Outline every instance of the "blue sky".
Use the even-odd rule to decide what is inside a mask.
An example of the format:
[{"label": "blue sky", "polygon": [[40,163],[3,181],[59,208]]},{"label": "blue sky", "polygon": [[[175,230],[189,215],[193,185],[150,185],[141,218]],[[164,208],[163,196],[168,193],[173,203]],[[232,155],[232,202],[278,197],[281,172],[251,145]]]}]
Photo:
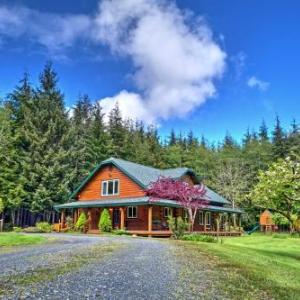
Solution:
[{"label": "blue sky", "polygon": [[[283,125],[287,130],[293,118],[300,119],[300,38],[300,1],[257,1],[183,0],[162,2],[138,1],[132,8],[129,4],[119,8],[121,1],[105,1],[63,0],[41,1],[35,0],[13,1],[0,1],[0,96],[5,96],[14,86],[25,70],[30,73],[32,82],[36,83],[38,74],[47,60],[51,59],[59,75],[61,86],[65,95],[66,105],[72,106],[79,93],[87,93],[95,102],[100,100],[107,111],[115,101],[121,101],[125,114],[159,124],[159,132],[167,136],[172,127],[177,131],[188,132],[191,128],[199,137],[202,133],[211,141],[220,140],[228,130],[236,139],[240,139],[247,128],[258,128],[263,118],[271,129],[277,113],[280,117]],[[109,13],[113,15],[113,20],[108,20]]]}]

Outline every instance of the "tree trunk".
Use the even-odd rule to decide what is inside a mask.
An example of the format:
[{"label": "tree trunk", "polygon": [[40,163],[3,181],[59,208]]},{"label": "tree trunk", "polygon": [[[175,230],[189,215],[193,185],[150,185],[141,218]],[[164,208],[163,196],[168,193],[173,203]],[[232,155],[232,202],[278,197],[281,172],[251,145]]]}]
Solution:
[{"label": "tree trunk", "polygon": [[12,225],[15,226],[15,210],[13,210],[12,209],[11,214]]}]

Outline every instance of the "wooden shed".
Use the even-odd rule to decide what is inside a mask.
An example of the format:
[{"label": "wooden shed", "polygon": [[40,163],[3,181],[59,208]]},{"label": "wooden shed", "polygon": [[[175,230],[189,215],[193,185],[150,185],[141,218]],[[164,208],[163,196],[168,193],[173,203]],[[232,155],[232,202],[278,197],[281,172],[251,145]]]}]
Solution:
[{"label": "wooden shed", "polygon": [[260,228],[262,232],[274,232],[276,228],[275,225],[275,224],[272,218],[272,214],[267,208],[265,211],[260,214]]}]

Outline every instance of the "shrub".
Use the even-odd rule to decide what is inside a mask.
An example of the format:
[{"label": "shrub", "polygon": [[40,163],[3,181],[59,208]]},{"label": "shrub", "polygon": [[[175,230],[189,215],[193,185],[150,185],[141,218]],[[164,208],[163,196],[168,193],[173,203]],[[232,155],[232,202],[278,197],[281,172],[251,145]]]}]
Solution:
[{"label": "shrub", "polygon": [[36,227],[40,232],[45,233],[50,233],[51,231],[51,225],[49,223],[45,222],[38,222],[37,224],[36,222]]},{"label": "shrub", "polygon": [[75,228],[76,230],[83,231],[87,222],[87,218],[85,213],[83,212],[82,212],[79,217],[76,223]]},{"label": "shrub", "polygon": [[200,242],[217,243],[218,241],[219,240],[215,237],[207,235],[203,235],[195,233],[191,233],[193,234],[187,234],[182,237],[182,240],[191,241]]},{"label": "shrub", "polygon": [[107,209],[104,209],[102,212],[100,217],[98,226],[100,231],[105,232],[111,232],[112,230],[112,223],[109,212]]},{"label": "shrub", "polygon": [[74,230],[74,225],[73,218],[69,216],[66,218],[66,223],[68,230]]},{"label": "shrub", "polygon": [[23,231],[27,233],[42,233],[42,231],[36,227],[28,227],[23,230]]},{"label": "shrub", "polygon": [[129,235],[131,234],[126,231],[127,230],[117,229],[119,230],[114,230],[113,233],[117,235]]},{"label": "shrub", "polygon": [[22,228],[20,227],[13,227],[13,231],[17,233],[18,233],[22,232]]},{"label": "shrub", "polygon": [[3,226],[3,231],[9,231],[13,230],[13,224],[11,223],[4,223]]},{"label": "shrub", "polygon": [[168,216],[168,226],[172,233],[172,235],[175,239],[179,239],[183,236],[185,232],[188,228],[189,226],[188,222],[187,222],[180,217],[175,218],[171,216]]}]

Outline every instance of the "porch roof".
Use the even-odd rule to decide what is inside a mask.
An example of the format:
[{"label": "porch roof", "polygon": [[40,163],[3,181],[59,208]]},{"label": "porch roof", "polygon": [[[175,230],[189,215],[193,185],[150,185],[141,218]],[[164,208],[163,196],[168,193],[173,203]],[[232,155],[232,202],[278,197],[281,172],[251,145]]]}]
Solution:
[{"label": "porch roof", "polygon": [[[111,207],[130,206],[135,205],[133,206],[147,205],[151,204],[152,205],[173,207],[177,208],[182,207],[179,203],[173,200],[165,199],[161,199],[153,201],[147,196],[142,197],[128,198],[119,198],[103,200],[96,200],[98,199],[87,201],[78,201],[66,203],[53,206],[56,210],[72,208],[84,208],[107,207]],[[203,208],[203,210],[206,210],[219,212],[223,212],[242,213],[242,210],[237,208],[225,207],[220,206],[208,205]]]}]

